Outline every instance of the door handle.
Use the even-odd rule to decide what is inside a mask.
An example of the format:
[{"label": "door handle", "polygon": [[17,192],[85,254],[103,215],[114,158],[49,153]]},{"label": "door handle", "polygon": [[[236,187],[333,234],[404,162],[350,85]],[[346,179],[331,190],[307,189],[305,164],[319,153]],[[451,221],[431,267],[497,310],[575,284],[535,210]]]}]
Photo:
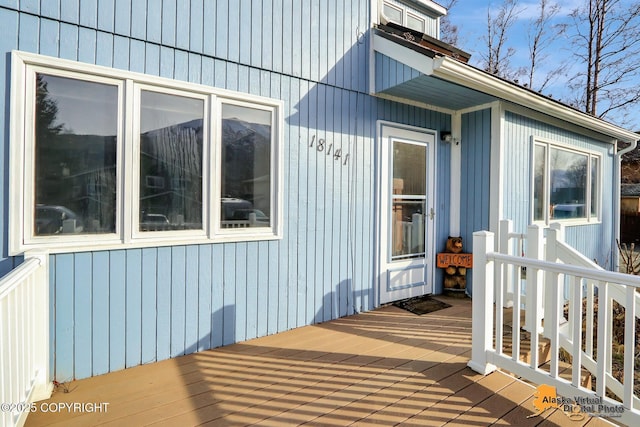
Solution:
[{"label": "door handle", "polygon": [[429,218],[432,220],[433,220],[435,216],[435,212],[433,208],[430,208]]}]

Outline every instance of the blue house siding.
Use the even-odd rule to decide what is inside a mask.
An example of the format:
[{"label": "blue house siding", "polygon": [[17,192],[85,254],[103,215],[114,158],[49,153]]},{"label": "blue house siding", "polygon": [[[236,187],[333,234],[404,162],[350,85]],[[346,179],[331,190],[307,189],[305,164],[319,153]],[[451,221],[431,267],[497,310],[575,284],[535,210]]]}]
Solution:
[{"label": "blue house siding", "polygon": [[[52,373],[58,381],[87,377],[257,337],[374,308],[374,215],[376,121],[380,119],[437,130],[450,129],[450,115],[374,98],[367,94],[368,37],[352,30],[368,28],[369,1],[349,2],[245,1],[164,1],[147,5],[147,1],[81,2],[64,0],[59,2],[0,2],[0,24],[7,36],[0,39],[3,80],[9,82],[10,51],[15,49],[202,84],[284,100],[284,236],[282,240],[114,250],[50,255]],[[448,203],[450,151],[446,144],[438,145],[438,180],[437,243],[443,245],[448,232],[449,210]],[[7,236],[8,177],[1,175],[0,190],[5,206],[2,212],[2,272],[10,271],[23,258],[8,256]],[[4,84],[0,101],[3,111],[2,164],[8,171],[9,84]],[[337,160],[309,145],[314,136],[342,149],[343,157]],[[439,277],[434,290],[442,290]]]},{"label": "blue house siding", "polygon": [[614,172],[614,153],[612,144],[598,140],[508,111],[505,114],[503,154],[503,207],[502,218],[513,219],[515,231],[523,233],[530,222],[531,210],[531,137],[535,136],[569,146],[584,149],[601,154],[603,181],[608,187],[602,188],[602,217],[597,224],[566,226],[566,241],[591,259],[595,259],[600,265],[612,267],[614,220],[611,216],[614,205],[613,197],[615,184],[612,179]]},{"label": "blue house siding", "polygon": [[[485,109],[461,115],[461,191],[460,234],[463,239],[465,252],[472,252],[473,231],[488,230],[490,225],[490,198],[491,184],[490,180],[491,150],[491,109]],[[471,275],[467,275],[467,292],[472,292],[472,284]]]}]

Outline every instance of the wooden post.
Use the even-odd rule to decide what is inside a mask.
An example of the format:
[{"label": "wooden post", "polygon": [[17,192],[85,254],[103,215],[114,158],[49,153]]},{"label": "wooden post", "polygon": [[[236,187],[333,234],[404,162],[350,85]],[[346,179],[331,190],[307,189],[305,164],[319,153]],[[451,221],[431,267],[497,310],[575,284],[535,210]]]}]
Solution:
[{"label": "wooden post", "polygon": [[[519,281],[515,279],[514,266],[508,265],[502,269],[503,275],[502,279],[503,287],[503,300],[502,304],[504,308],[508,308],[513,307],[513,303],[515,296],[514,292],[518,292],[516,283]],[[513,222],[510,220],[501,220],[499,225],[498,250],[499,253],[509,255],[513,255],[513,243],[510,234],[513,229]],[[498,296],[499,289],[496,289],[496,299]],[[497,281],[496,285],[501,282]]]},{"label": "wooden post", "polygon": [[495,243],[493,233],[486,231],[481,231],[473,233],[473,247],[474,265],[472,270],[473,278],[472,319],[472,349],[471,360],[467,363],[470,368],[479,373],[485,375],[496,370],[496,366],[489,362],[489,354],[493,349],[493,334],[494,266],[493,260],[488,259],[487,254],[494,252]]}]

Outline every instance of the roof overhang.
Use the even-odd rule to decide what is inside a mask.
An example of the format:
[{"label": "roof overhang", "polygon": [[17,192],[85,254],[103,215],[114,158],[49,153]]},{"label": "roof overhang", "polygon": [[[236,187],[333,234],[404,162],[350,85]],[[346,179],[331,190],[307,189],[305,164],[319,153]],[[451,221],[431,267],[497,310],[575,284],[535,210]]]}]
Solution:
[{"label": "roof overhang", "polygon": [[[630,143],[638,140],[638,134],[588,114],[512,82],[500,78],[450,57],[437,53],[396,36],[385,33],[379,30],[373,30],[373,50],[421,73],[421,75],[385,88],[381,93],[455,111],[471,108],[499,100],[506,101],[573,124],[601,134],[612,139]],[[381,91],[372,88],[373,93]]]}]

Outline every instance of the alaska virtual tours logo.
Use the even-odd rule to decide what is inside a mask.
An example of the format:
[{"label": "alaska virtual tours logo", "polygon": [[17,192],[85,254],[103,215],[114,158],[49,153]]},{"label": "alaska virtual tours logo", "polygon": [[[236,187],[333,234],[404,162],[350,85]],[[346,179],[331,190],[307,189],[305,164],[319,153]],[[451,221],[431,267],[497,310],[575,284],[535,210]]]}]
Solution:
[{"label": "alaska virtual tours logo", "polygon": [[570,398],[558,396],[555,387],[547,385],[539,385],[534,396],[535,398],[533,404],[537,412],[529,417],[538,416],[550,409],[559,409],[570,419],[576,421],[583,421],[587,416],[604,417],[620,417],[624,411],[624,407],[621,405],[610,404],[604,401],[602,397],[587,397],[577,396]]}]

